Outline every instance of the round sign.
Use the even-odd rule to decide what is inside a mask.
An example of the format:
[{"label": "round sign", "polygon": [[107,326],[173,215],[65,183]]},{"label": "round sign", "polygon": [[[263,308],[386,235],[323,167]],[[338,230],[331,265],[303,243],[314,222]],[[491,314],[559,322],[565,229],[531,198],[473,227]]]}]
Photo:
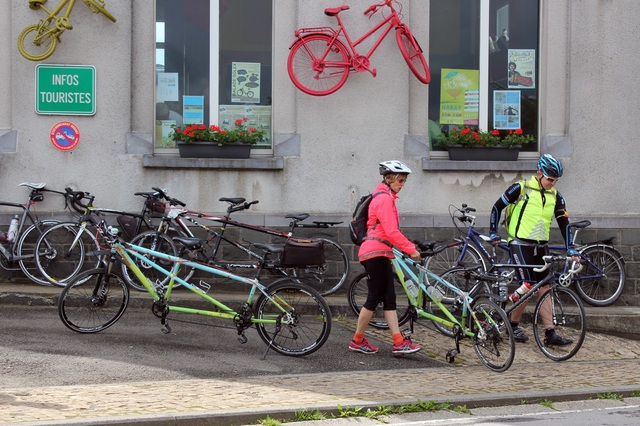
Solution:
[{"label": "round sign", "polygon": [[54,125],[50,133],[50,139],[54,147],[63,151],[69,151],[74,149],[78,145],[80,138],[80,133],[77,127],[73,124],[69,122],[61,122]]}]

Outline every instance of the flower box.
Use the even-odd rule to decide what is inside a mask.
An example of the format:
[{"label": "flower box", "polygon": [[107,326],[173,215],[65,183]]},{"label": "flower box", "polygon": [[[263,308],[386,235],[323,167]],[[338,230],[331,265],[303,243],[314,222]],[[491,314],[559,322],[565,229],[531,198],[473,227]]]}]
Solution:
[{"label": "flower box", "polygon": [[447,148],[450,160],[463,161],[517,161],[520,149],[520,147],[506,147],[502,146],[482,147],[450,146]]},{"label": "flower box", "polygon": [[202,141],[200,142],[189,143],[183,142],[177,142],[180,157],[187,158],[249,158],[252,146],[251,144],[231,143],[221,145],[217,142],[212,142]]}]

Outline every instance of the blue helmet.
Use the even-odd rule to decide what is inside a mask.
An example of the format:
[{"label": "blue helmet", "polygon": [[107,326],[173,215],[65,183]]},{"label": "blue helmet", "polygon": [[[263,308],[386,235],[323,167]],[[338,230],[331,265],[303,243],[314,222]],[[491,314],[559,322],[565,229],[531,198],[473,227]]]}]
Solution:
[{"label": "blue helmet", "polygon": [[541,170],[546,176],[558,178],[562,176],[563,172],[563,168],[561,162],[549,154],[545,154],[540,157],[537,165],[539,170]]}]

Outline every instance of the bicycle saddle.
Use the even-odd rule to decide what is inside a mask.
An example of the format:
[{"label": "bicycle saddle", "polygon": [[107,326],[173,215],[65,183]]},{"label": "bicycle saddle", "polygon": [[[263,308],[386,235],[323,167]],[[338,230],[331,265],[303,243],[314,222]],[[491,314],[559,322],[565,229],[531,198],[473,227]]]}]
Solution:
[{"label": "bicycle saddle", "polygon": [[260,249],[267,251],[271,253],[280,253],[284,252],[284,246],[276,246],[268,244],[260,243],[254,243],[254,246]]},{"label": "bicycle saddle", "polygon": [[32,189],[41,189],[45,187],[46,183],[43,182],[39,183],[32,183],[24,182],[18,185],[21,186],[26,186]]},{"label": "bicycle saddle", "polygon": [[330,16],[334,16],[344,10],[348,10],[351,8],[350,7],[346,5],[342,5],[344,6],[333,8],[328,8],[324,10],[325,15]]},{"label": "bicycle saddle", "polygon": [[220,197],[219,201],[226,202],[228,202],[234,205],[240,204],[246,201],[246,199],[241,197],[223,198],[225,197],[221,198]]},{"label": "bicycle saddle", "polygon": [[284,217],[290,219],[295,219],[298,221],[302,221],[308,218],[310,215],[306,213],[302,213],[298,214],[289,214]]},{"label": "bicycle saddle", "polygon": [[573,223],[570,224],[570,227],[573,227],[581,229],[585,228],[591,225],[591,222],[588,220],[584,220],[582,221],[581,221]]}]

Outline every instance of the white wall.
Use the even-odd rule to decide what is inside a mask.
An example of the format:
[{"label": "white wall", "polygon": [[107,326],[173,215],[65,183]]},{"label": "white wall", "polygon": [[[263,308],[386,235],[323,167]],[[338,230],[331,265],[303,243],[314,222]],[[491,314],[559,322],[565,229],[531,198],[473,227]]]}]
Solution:
[{"label": "white wall", "polygon": [[[333,25],[334,21],[321,12],[342,3],[331,0],[275,0],[273,91],[273,125],[276,136],[300,135],[300,156],[286,157],[284,171],[257,171],[142,168],[142,154],[128,154],[126,140],[134,135],[150,142],[154,130],[153,63],[154,0],[110,0],[106,6],[119,20],[115,23],[91,13],[78,1],[71,17],[74,30],[65,32],[53,57],[40,63],[94,65],[97,70],[97,114],[91,117],[45,116],[34,113],[34,76],[36,63],[24,59],[16,49],[17,36],[26,25],[36,22],[44,12],[31,10],[25,2],[12,1],[0,19],[5,36],[0,43],[0,53],[12,60],[0,63],[0,88],[7,96],[0,97],[0,149],[3,131],[17,130],[16,152],[0,153],[0,178],[3,200],[20,201],[27,193],[16,185],[24,181],[45,181],[57,190],[67,186],[95,192],[97,206],[138,209],[133,193],[161,185],[194,208],[215,213],[226,207],[217,198],[236,195],[261,201],[253,210],[268,221],[287,212],[307,211],[318,215],[347,217],[360,195],[372,190],[378,181],[377,162],[389,159],[403,159],[415,170],[401,195],[400,210],[415,225],[427,225],[446,213],[449,203],[473,205],[484,214],[510,182],[531,173],[510,172],[423,171],[422,160],[428,152],[414,152],[416,145],[404,142],[408,134],[419,141],[427,134],[427,99],[429,88],[415,80],[399,52],[392,32],[371,59],[378,74],[376,78],[367,73],[352,74],[343,88],[327,97],[313,97],[296,90],[287,75],[286,60],[295,27]],[[636,129],[640,60],[638,56],[640,2],[633,0],[582,0],[543,0],[540,61],[541,127],[545,146],[562,157],[567,171],[557,188],[566,196],[572,217],[615,215],[637,221],[640,201],[633,185],[638,182]],[[49,131],[58,121],[71,121],[81,129],[81,144],[72,152],[58,152],[49,141]],[[404,15],[424,48],[428,47],[428,1],[404,0]],[[349,1],[351,9],[340,14],[352,35],[361,35],[372,23],[362,15],[368,3]],[[48,202],[41,210],[61,211],[61,202]]]}]

